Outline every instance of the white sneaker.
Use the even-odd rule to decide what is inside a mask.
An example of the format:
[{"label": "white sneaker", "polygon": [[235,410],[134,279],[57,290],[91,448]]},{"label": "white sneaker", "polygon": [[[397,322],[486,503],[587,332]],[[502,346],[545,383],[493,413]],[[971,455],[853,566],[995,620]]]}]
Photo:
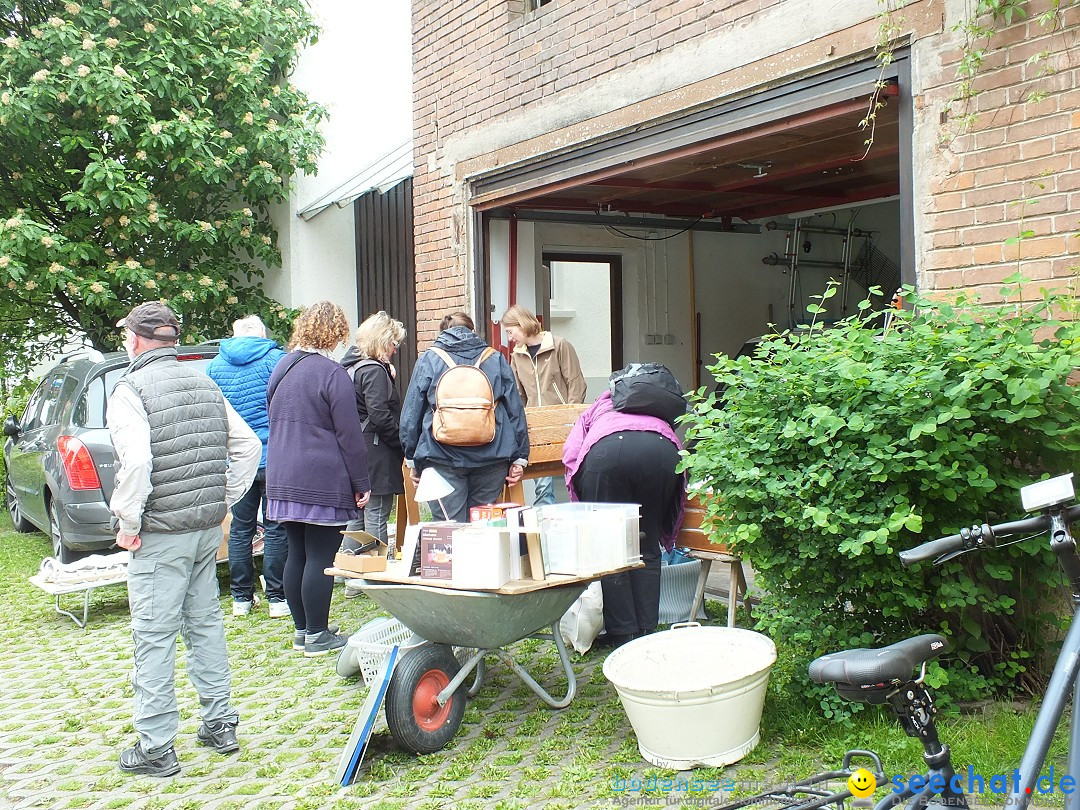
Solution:
[{"label": "white sneaker", "polygon": [[259,600],[257,596],[253,594],[252,600],[234,600],[233,605],[233,616],[246,616],[250,614],[252,610],[258,606]]},{"label": "white sneaker", "polygon": [[291,617],[291,613],[287,601],[283,600],[269,600],[268,605],[270,618],[284,618]]}]

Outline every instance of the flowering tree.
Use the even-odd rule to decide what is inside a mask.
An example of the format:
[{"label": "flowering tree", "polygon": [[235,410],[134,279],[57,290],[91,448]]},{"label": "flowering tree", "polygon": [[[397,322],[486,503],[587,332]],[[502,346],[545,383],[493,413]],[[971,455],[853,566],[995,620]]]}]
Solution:
[{"label": "flowering tree", "polygon": [[294,170],[313,172],[322,141],[316,129],[325,112],[287,82],[298,53],[317,33],[302,0],[87,0],[0,0],[0,307],[0,329],[9,370],[20,364],[9,349],[27,347],[20,360],[25,365],[81,333],[100,349],[117,347],[116,323],[134,304],[159,297],[182,315],[188,342],[227,334],[230,320],[245,313],[259,312],[271,327],[283,327],[291,313],[265,296],[258,287],[263,268],[281,263],[267,206],[284,199]]}]

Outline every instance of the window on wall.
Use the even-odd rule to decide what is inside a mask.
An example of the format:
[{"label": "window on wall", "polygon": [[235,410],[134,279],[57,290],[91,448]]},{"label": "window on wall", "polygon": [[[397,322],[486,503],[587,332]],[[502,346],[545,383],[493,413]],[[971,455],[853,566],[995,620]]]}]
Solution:
[{"label": "window on wall", "polygon": [[536,10],[552,2],[552,0],[530,0],[530,3],[532,10]]}]

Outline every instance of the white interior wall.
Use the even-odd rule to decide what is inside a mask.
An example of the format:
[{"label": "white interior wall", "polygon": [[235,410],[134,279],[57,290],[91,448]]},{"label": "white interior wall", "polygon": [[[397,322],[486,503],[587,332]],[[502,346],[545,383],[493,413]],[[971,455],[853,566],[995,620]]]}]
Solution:
[{"label": "white interior wall", "polygon": [[551,267],[551,286],[550,321],[546,328],[569,341],[574,347],[587,383],[586,401],[593,401],[606,387],[611,371],[611,339],[610,264],[552,262]]},{"label": "white interior wall", "polygon": [[[623,363],[652,361],[666,364],[688,389],[695,384],[695,359],[692,354],[695,311],[701,313],[700,384],[709,385],[711,378],[705,368],[716,354],[735,355],[747,340],[770,331],[770,323],[781,330],[788,327],[791,274],[785,266],[768,266],[761,260],[772,253],[785,255],[786,232],[780,228],[755,234],[695,232],[693,252],[694,297],[689,294],[691,280],[689,233],[659,239],[674,232],[661,230],[619,229],[650,241],[625,236],[601,226],[546,223],[519,223],[518,302],[537,312],[535,275],[544,253],[612,254],[621,257],[623,266]],[[875,232],[875,246],[899,264],[899,203],[892,201],[861,207],[854,226]],[[812,303],[811,296],[821,294],[830,278],[842,278],[841,269],[806,268],[799,270],[795,312],[797,322],[808,322],[805,306]],[[596,341],[588,321],[602,316],[596,308],[585,318],[576,311],[573,320],[552,317],[552,331],[572,339],[580,354],[583,346]],[[841,261],[844,237],[827,234],[807,234],[811,251],[799,255],[818,261]],[[506,290],[505,280],[500,288],[495,279],[501,272],[494,257],[507,254],[508,231],[491,224],[492,290]],[[854,208],[805,219],[813,225],[845,228]],[[829,312],[821,317],[828,321],[841,316],[841,292],[828,302]],[[852,283],[846,310],[852,314],[865,293]],[[856,238],[852,249],[857,252],[862,240]],[[779,225],[790,225],[788,218],[778,218]]]}]

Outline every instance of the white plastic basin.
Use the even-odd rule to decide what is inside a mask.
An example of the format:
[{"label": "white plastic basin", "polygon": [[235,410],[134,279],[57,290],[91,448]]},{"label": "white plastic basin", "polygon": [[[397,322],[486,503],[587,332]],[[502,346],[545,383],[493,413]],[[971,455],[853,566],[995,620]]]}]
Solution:
[{"label": "white plastic basin", "polygon": [[692,625],[650,635],[630,642],[609,655],[603,666],[604,675],[615,687],[638,740],[639,751],[648,762],[661,767],[684,770],[699,766],[715,767],[737,762],[758,743],[760,721],[769,674],[776,659],[775,645],[767,636],[744,629]]}]

